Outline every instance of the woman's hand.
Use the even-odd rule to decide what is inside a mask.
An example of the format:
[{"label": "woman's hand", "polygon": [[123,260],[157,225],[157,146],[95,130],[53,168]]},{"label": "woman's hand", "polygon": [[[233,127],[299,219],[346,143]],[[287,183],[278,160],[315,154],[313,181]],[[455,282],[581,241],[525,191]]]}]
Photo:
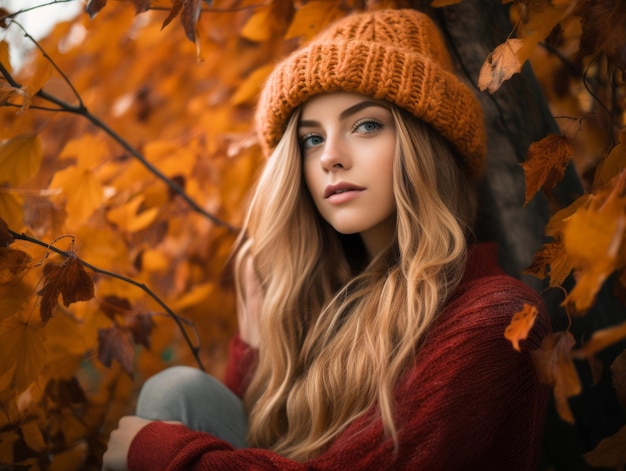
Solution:
[{"label": "woman's hand", "polygon": [[252,257],[248,257],[243,263],[242,283],[243,299],[243,303],[238,302],[237,309],[239,332],[241,339],[249,345],[258,349],[259,343],[259,327],[258,323],[262,302],[262,292],[259,280],[254,268]]},{"label": "woman's hand", "polygon": [[108,444],[107,450],[103,456],[103,471],[127,471],[127,460],[129,448],[132,441],[138,432],[146,425],[153,421],[134,416],[127,416],[120,419],[118,428],[111,433]]}]

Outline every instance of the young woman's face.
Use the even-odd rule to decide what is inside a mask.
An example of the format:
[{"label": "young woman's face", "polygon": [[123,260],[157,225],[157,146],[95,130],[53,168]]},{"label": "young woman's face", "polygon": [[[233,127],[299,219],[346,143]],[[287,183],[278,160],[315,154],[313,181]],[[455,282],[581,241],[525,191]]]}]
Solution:
[{"label": "young woman's face", "polygon": [[394,232],[395,199],[393,193],[392,171],[396,140],[396,130],[391,110],[387,104],[362,95],[340,92],[313,97],[303,106],[298,127],[298,136],[303,159],[303,168],[306,184],[316,206],[323,218],[340,233],[347,234],[360,233],[369,253],[373,256],[390,243]]}]

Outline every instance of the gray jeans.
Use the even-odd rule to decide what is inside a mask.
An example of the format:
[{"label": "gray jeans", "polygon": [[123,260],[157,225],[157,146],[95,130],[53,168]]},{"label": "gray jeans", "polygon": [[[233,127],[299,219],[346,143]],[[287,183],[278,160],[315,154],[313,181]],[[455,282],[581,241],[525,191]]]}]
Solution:
[{"label": "gray jeans", "polygon": [[246,448],[247,418],[241,400],[215,378],[195,368],[183,366],[175,366],[162,371],[148,379],[143,386],[139,394],[136,415],[149,420],[180,421],[192,430],[207,432],[229,443],[236,448]]}]

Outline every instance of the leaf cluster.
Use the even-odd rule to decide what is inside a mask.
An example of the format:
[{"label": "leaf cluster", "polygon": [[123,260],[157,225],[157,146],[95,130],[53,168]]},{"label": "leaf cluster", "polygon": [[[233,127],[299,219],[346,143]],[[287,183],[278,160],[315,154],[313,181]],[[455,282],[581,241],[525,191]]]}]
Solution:
[{"label": "leaf cluster", "polygon": [[[85,14],[58,26],[38,44],[19,26],[21,12],[0,11],[0,28],[17,29],[36,49],[22,70],[12,70],[7,41],[0,42],[0,463],[35,469],[99,469],[106,436],[122,414],[131,413],[135,394],[145,378],[172,363],[207,364],[207,370],[219,377],[224,364],[226,342],[235,327],[234,302],[228,267],[230,250],[243,216],[247,192],[262,161],[252,129],[253,105],[272,64],[334,20],[353,11],[405,7],[409,4],[391,0],[327,0],[258,2],[249,0],[126,0],[115,2],[88,0]],[[479,84],[491,94],[530,60],[563,132],[532,144],[523,167],[527,182],[526,203],[541,189],[549,196],[571,161],[578,171],[587,191],[568,208],[557,207],[545,233],[553,239],[540,250],[528,271],[560,288],[572,273],[576,282],[562,304],[570,317],[585,315],[600,288],[613,273],[617,292],[626,293],[625,199],[624,62],[626,15],[623,2],[611,0],[517,0],[511,3],[512,36],[486,59]],[[542,379],[553,384],[561,416],[572,421],[567,399],[581,391],[573,360],[591,360],[598,351],[626,337],[626,328],[619,326],[595,333],[585,345],[577,345],[569,329],[549,336],[534,356]],[[519,349],[538,313],[526,305],[503,334]],[[588,459],[624,459],[600,449]],[[615,378],[623,377],[623,358],[611,367]],[[444,7],[460,0],[437,0],[431,6]],[[622,398],[626,396],[623,383],[615,383]]]}]

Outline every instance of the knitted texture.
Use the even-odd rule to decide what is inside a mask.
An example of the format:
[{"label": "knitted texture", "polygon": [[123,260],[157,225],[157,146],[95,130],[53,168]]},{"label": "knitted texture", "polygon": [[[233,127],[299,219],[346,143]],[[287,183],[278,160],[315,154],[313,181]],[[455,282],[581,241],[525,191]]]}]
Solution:
[{"label": "knitted texture", "polygon": [[405,9],[360,13],[343,18],[321,34],[308,45],[296,51],[276,66],[262,90],[256,117],[256,126],[264,153],[268,156],[281,138],[291,113],[310,98],[318,94],[342,91],[361,94],[388,101],[406,110],[429,124],[452,144],[457,153],[463,158],[471,175],[477,177],[483,172],[485,161],[485,134],[482,110],[476,98],[454,73],[445,43],[436,26],[428,16],[415,10]]},{"label": "knitted texture", "polygon": [[[495,245],[480,244],[472,249],[463,280],[441,313],[414,361],[399,379],[394,394],[395,423],[398,434],[398,450],[384,434],[379,414],[375,410],[352,422],[337,439],[317,457],[300,464],[267,450],[256,448],[237,449],[209,434],[193,431],[181,426],[156,421],[143,428],[130,444],[127,468],[131,471],[166,469],[170,471],[230,471],[235,470],[314,471],[412,471],[416,470],[487,471],[536,471],[549,388],[540,383],[535,373],[529,352],[538,348],[549,327],[549,319],[537,294],[521,282],[504,274],[498,266]],[[246,389],[255,353],[238,338],[231,343],[226,385],[240,394]],[[504,337],[504,332],[515,312],[519,311],[525,303],[537,306],[540,312],[519,353]]]}]

